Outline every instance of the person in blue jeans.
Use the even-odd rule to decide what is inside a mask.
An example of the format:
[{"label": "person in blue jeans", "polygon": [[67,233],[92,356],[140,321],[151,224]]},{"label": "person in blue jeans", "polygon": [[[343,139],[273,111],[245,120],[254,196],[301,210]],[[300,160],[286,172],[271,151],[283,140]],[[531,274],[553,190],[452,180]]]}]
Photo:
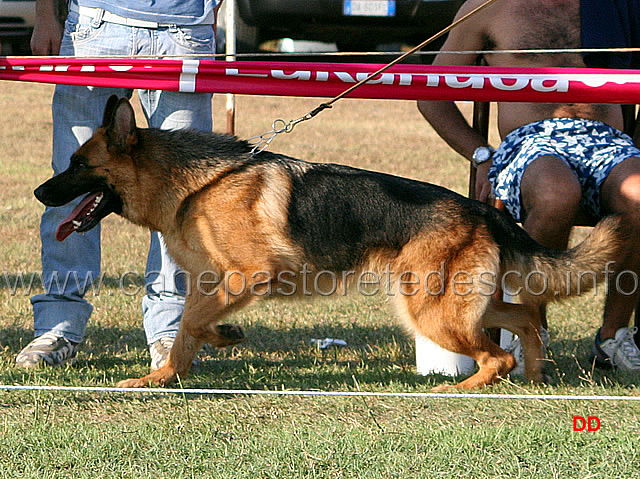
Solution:
[{"label": "person in blue jeans", "polygon": [[[215,19],[221,0],[158,0],[154,2],[143,0],[71,0],[64,28],[57,20],[60,0],[37,0],[35,26],[31,42],[34,55],[54,55],[82,57],[117,56],[183,56],[215,53]],[[15,357],[18,366],[58,365],[75,358],[93,308],[83,296],[85,279],[99,277],[101,257],[99,226],[84,235],[73,234],[62,243],[55,240],[56,227],[77,205],[77,201],[64,207],[46,208],[41,220],[42,266],[46,293],[32,297],[35,338]],[[177,331],[184,305],[184,289],[178,267],[168,254],[162,236],[152,231],[146,273],[147,290],[142,302],[144,328],[150,349],[152,370],[161,366],[167,357]],[[67,169],[70,158],[77,148],[91,137],[93,131],[101,125],[103,110],[110,95],[131,97],[133,89],[99,88],[83,86],[56,85],[52,103],[53,125],[53,145],[52,166],[55,174]],[[149,126],[153,128],[170,129],[192,128],[207,131],[212,131],[211,93],[187,93],[140,89],[138,95]]]}]

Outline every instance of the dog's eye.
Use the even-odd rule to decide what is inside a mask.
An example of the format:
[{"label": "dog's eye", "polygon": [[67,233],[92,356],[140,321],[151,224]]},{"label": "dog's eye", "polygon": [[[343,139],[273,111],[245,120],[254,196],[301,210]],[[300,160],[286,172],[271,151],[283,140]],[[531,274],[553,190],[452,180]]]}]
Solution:
[{"label": "dog's eye", "polygon": [[87,158],[82,155],[78,155],[74,154],[70,160],[70,170],[75,172],[83,170],[89,168],[89,162]]}]

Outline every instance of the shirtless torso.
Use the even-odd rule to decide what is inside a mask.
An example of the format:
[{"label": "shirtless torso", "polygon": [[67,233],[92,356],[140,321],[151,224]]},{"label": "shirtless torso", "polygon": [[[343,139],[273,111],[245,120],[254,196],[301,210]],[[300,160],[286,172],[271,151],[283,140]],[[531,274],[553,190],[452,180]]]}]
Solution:
[{"label": "shirtless torso", "polygon": [[[453,30],[443,47],[442,51],[479,50],[511,50],[580,48],[580,0],[497,0],[496,2]],[[512,130],[527,123],[552,117],[578,117],[599,120],[617,128],[622,129],[621,109],[619,105],[574,104],[541,104],[504,102],[499,105],[499,131],[503,137]],[[580,53],[545,54],[514,54],[496,53],[483,55],[490,66],[531,67],[586,67]],[[454,55],[442,53],[436,57],[434,64],[448,65],[473,65],[478,55]],[[461,8],[461,15],[482,4],[485,0],[470,0]]]}]

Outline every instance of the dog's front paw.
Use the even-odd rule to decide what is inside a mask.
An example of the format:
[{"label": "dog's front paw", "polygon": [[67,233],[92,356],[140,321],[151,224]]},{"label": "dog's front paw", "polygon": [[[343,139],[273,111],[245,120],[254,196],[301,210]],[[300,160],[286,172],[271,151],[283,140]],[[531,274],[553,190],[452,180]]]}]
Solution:
[{"label": "dog's front paw", "polygon": [[452,392],[456,390],[456,386],[451,384],[441,384],[443,385],[436,386],[431,389],[432,394],[433,393],[437,393]]},{"label": "dog's front paw", "polygon": [[150,382],[145,380],[146,378],[133,378],[120,381],[117,383],[116,387],[121,388],[141,388],[153,386]]},{"label": "dog's front paw", "polygon": [[177,375],[175,370],[167,365],[166,365],[142,378],[133,378],[120,381],[117,385],[117,387],[124,388],[134,388],[157,387],[162,387],[175,382]]}]

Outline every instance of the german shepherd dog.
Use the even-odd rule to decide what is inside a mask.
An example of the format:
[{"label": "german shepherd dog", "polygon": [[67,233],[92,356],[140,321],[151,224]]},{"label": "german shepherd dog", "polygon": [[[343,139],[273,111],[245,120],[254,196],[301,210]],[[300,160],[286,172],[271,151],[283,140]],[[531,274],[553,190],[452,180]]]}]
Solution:
[{"label": "german shepherd dog", "polygon": [[[593,288],[628,237],[618,216],[603,219],[584,242],[569,251],[548,250],[535,242],[512,219],[492,207],[431,184],[335,164],[315,164],[268,152],[253,154],[251,144],[227,135],[186,130],[170,131],[137,128],[129,100],[111,96],[105,108],[103,124],[71,158],[69,168],[38,187],[34,195],[47,206],[60,206],[83,194],[89,194],[58,228],[57,237],[62,242],[70,233],[87,231],[114,212],[141,226],[161,232],[172,256],[193,279],[208,273],[220,279],[188,294],[177,338],[165,365],[145,377],[120,381],[121,388],[166,385],[186,375],[194,357],[205,341],[220,348],[244,340],[240,327],[219,323],[228,314],[263,296],[287,296],[302,291],[302,280],[326,289],[329,276],[354,284],[358,272],[381,274],[408,329],[420,333],[446,349],[472,357],[480,367],[476,373],[452,387],[467,389],[491,384],[506,376],[515,365],[515,358],[490,340],[482,328],[505,328],[520,336],[524,348],[526,377],[532,381],[542,381],[539,304]],[[491,298],[502,278],[506,287],[521,290],[521,304],[506,304]]]}]

